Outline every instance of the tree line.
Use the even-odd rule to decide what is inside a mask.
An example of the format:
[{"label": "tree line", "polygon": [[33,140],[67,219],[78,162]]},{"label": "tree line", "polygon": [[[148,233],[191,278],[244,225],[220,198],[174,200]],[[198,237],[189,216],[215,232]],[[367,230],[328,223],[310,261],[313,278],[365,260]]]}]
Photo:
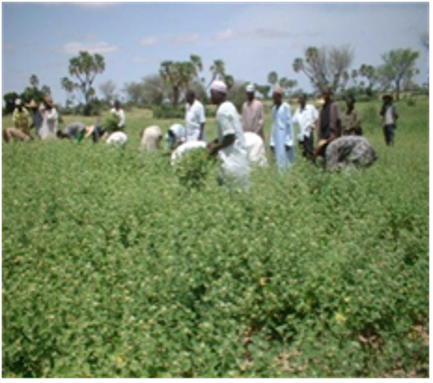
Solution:
[{"label": "tree line", "polygon": [[[376,92],[393,91],[398,99],[402,90],[416,89],[421,87],[413,81],[415,75],[419,73],[416,63],[420,53],[409,48],[392,50],[381,55],[383,63],[376,67],[364,63],[358,69],[352,69],[354,58],[354,50],[350,45],[338,46],[309,47],[303,52],[303,56],[293,59],[292,68],[296,74],[301,74],[307,77],[314,92],[320,94],[326,88],[331,88],[337,93],[348,93],[371,96]],[[125,83],[120,92],[125,95],[126,102],[136,105],[158,105],[169,102],[175,109],[184,98],[187,89],[194,89],[198,98],[208,101],[208,90],[213,80],[218,79],[226,82],[231,97],[243,96],[245,82],[227,73],[224,60],[215,59],[209,68],[210,77],[207,81],[203,75],[204,65],[200,55],[191,55],[187,61],[176,61],[168,60],[161,62],[158,73],[151,74],[137,82]],[[98,85],[102,98],[96,97],[95,78],[106,70],[105,58],[99,54],[92,54],[81,50],[77,56],[70,59],[68,68],[69,76],[61,79],[61,86],[66,94],[65,109],[75,107],[75,112],[92,115],[92,109],[99,109],[105,104],[111,104],[119,95],[118,89],[112,79]],[[40,86],[38,77],[33,73],[30,78],[30,84],[21,94],[10,92],[4,95],[5,113],[11,112],[15,98],[19,97],[28,103],[32,98],[39,102],[45,94],[51,95],[51,89],[46,85]],[[304,90],[296,88],[298,84],[296,80],[281,76],[274,70],[267,75],[266,83],[255,83],[256,89],[262,98],[269,98],[272,87],[278,84],[283,88],[287,96],[295,96]],[[428,49],[428,38],[421,38],[422,45]]]}]

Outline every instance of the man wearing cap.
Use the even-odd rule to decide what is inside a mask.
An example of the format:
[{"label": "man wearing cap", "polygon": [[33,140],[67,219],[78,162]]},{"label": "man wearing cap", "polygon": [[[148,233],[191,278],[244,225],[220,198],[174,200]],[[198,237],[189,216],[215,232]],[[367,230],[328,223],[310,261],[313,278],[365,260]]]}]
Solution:
[{"label": "man wearing cap", "polygon": [[247,101],[245,101],[242,107],[242,127],[244,132],[251,132],[255,133],[261,137],[264,142],[264,134],[263,130],[264,120],[264,115],[263,106],[262,102],[255,98],[255,88],[253,84],[249,84],[246,88]]},{"label": "man wearing cap", "polygon": [[218,106],[216,114],[217,133],[218,137],[213,141],[209,143],[207,147],[210,154],[214,155],[218,154],[222,163],[222,167],[219,182],[220,185],[224,184],[229,187],[233,186],[239,189],[248,189],[249,176],[250,170],[247,153],[246,144],[240,118],[235,106],[231,102],[226,100],[227,91],[227,87],[225,83],[216,79],[211,86],[211,96],[212,102]]},{"label": "man wearing cap", "polygon": [[382,97],[383,101],[383,104],[381,109],[380,114],[383,118],[384,124],[383,129],[385,140],[387,146],[394,146],[394,132],[396,128],[396,122],[398,118],[397,110],[393,104],[393,98],[390,94],[386,94]]},{"label": "man wearing cap", "polygon": [[274,105],[272,109],[272,114],[273,118],[270,142],[270,146],[276,160],[277,166],[280,172],[283,172],[289,168],[294,164],[294,140],[293,127],[291,115],[291,109],[288,103],[282,101],[283,94],[283,90],[280,86],[276,86],[273,92],[273,97]]},{"label": "man wearing cap", "polygon": [[333,93],[331,89],[325,89],[322,94],[324,102],[320,111],[318,121],[318,143],[314,152],[315,156],[320,156],[325,157],[326,146],[332,141],[340,136],[341,124],[339,106],[332,100]]},{"label": "man wearing cap", "polygon": [[29,121],[29,114],[26,108],[23,107],[21,99],[16,99],[15,102],[16,107],[15,107],[12,118],[14,126],[14,128],[6,128],[3,132],[3,136],[6,143],[9,143],[12,137],[15,139],[22,141],[28,141],[32,139],[30,134]]},{"label": "man wearing cap", "polygon": [[300,131],[298,135],[298,140],[300,145],[303,149],[303,156],[309,159],[313,159],[314,155],[313,156],[314,146],[313,131],[315,130],[318,117],[318,112],[314,105],[306,103],[307,97],[304,93],[298,98],[299,105],[293,117],[293,123],[299,125]]},{"label": "man wearing cap", "polygon": [[193,141],[204,140],[205,113],[203,104],[196,99],[194,91],[188,90],[186,94],[186,105],[185,110],[186,132],[185,141]]},{"label": "man wearing cap", "polygon": [[53,101],[51,97],[46,96],[43,103],[41,105],[39,110],[41,114],[42,118],[42,123],[40,129],[40,135],[41,139],[57,138],[58,122],[58,114],[56,109],[54,106]]}]

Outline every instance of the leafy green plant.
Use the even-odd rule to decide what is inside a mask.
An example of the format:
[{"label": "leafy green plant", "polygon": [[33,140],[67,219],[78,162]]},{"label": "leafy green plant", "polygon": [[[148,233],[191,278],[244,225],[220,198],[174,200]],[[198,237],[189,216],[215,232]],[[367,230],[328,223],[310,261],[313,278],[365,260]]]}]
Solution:
[{"label": "leafy green plant", "polygon": [[[297,157],[296,165],[282,176],[272,164],[251,173],[251,190],[244,194],[230,193],[216,185],[214,174],[219,170],[202,151],[188,153],[178,168],[170,166],[164,155],[137,152],[141,125],[156,123],[134,110],[128,115],[131,143],[121,152],[84,140],[79,146],[62,140],[3,145],[2,294],[2,377],[166,377],[285,377],[427,377],[429,373],[429,187],[428,104],[421,99],[414,107],[399,103],[400,122],[393,150],[386,147],[379,128],[366,133],[380,158],[370,169],[326,173]],[[265,126],[269,129],[270,115]]]},{"label": "leafy green plant", "polygon": [[205,149],[198,148],[185,153],[175,165],[175,172],[181,184],[189,189],[201,189],[204,185],[207,176],[211,167],[213,160],[209,155],[208,151]]}]

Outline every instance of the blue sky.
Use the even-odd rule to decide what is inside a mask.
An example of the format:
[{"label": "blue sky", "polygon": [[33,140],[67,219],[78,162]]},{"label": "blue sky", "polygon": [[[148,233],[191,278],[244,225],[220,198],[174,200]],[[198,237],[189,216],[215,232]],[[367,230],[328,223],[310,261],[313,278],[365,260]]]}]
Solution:
[{"label": "blue sky", "polygon": [[69,60],[81,50],[103,54],[106,64],[106,71],[97,77],[95,87],[100,96],[99,85],[109,80],[114,82],[119,93],[126,83],[139,81],[145,76],[157,73],[163,60],[187,60],[191,54],[198,54],[203,60],[205,68],[204,77],[209,78],[208,69],[216,58],[225,62],[227,72],[237,79],[262,84],[266,83],[268,73],[274,70],[281,76],[296,80],[306,90],[311,89],[305,75],[295,73],[292,68],[293,59],[303,56],[303,51],[309,46],[341,46],[349,43],[354,49],[355,59],[351,69],[357,68],[363,63],[377,65],[382,63],[381,55],[391,49],[410,48],[421,51],[418,66],[421,72],[417,79],[419,83],[425,82],[428,70],[428,56],[421,45],[419,35],[429,31],[429,3],[292,3],[286,2],[268,3],[161,3],[8,3],[2,2],[2,92],[14,91],[21,92],[28,85],[31,74],[36,74],[42,83],[50,86],[56,102],[64,103],[65,95],[60,85],[60,79],[68,74]]}]

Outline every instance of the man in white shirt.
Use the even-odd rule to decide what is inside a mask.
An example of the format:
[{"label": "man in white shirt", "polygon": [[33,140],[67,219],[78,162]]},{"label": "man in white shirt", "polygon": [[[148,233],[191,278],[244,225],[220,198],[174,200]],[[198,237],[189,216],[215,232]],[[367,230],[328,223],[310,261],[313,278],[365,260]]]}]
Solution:
[{"label": "man in white shirt", "polygon": [[248,156],[244,134],[242,128],[241,119],[235,107],[231,102],[226,100],[227,87],[224,82],[216,80],[211,84],[211,96],[212,102],[218,106],[216,115],[217,131],[218,137],[208,145],[209,154],[214,155],[218,154],[222,164],[221,174],[219,180],[220,185],[224,184],[230,188],[234,186],[237,189],[249,189],[249,178],[250,168],[248,160]]},{"label": "man in white shirt", "polygon": [[191,141],[204,140],[205,113],[203,104],[196,100],[194,91],[188,89],[186,96],[187,101],[185,118],[186,122],[186,134],[185,141]]},{"label": "man in white shirt", "polygon": [[314,159],[314,143],[313,130],[315,129],[318,117],[318,112],[314,105],[308,104],[306,103],[307,97],[304,93],[298,98],[299,105],[293,117],[293,123],[299,125],[299,129],[298,140],[300,145],[303,149],[303,156],[309,159]]},{"label": "man in white shirt", "polygon": [[118,130],[124,130],[126,121],[126,117],[124,112],[122,108],[121,110],[121,104],[117,99],[114,104],[114,108],[111,109],[111,114],[118,116],[119,120],[118,124],[117,126]]}]

